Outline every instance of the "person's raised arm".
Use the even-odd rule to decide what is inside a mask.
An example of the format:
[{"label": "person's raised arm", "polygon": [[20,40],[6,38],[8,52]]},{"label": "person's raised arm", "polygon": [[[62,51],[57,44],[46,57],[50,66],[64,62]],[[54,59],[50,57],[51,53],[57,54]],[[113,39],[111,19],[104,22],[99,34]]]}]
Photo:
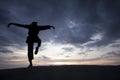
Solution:
[{"label": "person's raised arm", "polygon": [[30,25],[26,25],[15,23],[9,23],[8,26],[9,29],[10,25],[14,25],[19,27],[28,28],[29,26]]},{"label": "person's raised arm", "polygon": [[55,30],[55,27],[50,25],[44,25],[42,26],[38,26],[39,30],[42,30],[51,29],[51,28]]}]

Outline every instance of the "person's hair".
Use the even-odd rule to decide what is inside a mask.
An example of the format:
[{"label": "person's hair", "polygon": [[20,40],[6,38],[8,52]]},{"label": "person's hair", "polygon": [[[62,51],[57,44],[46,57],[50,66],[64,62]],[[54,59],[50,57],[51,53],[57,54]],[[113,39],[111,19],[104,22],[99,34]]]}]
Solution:
[{"label": "person's hair", "polygon": [[37,25],[37,22],[32,22],[32,25]]}]

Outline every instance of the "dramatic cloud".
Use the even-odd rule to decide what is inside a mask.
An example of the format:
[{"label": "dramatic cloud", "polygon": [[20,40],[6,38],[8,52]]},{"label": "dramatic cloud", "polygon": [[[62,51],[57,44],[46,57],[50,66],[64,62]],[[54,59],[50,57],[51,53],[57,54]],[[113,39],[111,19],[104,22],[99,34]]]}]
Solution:
[{"label": "dramatic cloud", "polygon": [[49,60],[50,60],[50,58],[45,56],[43,56],[39,57],[39,58],[44,61]]},{"label": "dramatic cloud", "polygon": [[[76,44],[83,43],[90,41],[91,36],[97,33],[101,33],[103,34],[103,38],[98,43],[98,45],[102,44],[100,45],[108,44],[114,41],[115,40],[119,39],[120,35],[119,34],[119,17],[118,17],[120,12],[119,9],[119,1],[114,1],[114,2],[106,0],[107,1],[97,0],[92,1],[87,0],[83,1],[84,0],[75,0],[77,1],[69,0],[62,1],[56,0],[49,1],[43,0],[38,0],[32,1],[34,0],[29,1],[25,0],[27,1],[20,0],[22,1],[17,1],[11,0],[13,1],[2,1],[1,5],[3,5],[0,10],[1,11],[0,15],[1,17],[1,21],[0,23],[3,24],[4,27],[6,27],[8,22],[10,21],[14,22],[25,23],[29,24],[30,23],[33,21],[37,21],[42,24],[50,24],[56,26],[56,35],[55,35],[50,31],[46,32],[46,34],[42,34],[41,37],[43,37],[44,36],[48,38],[42,38],[45,39],[45,40],[53,38],[58,41],[60,42],[64,42],[73,44],[76,43]],[[26,33],[24,29],[20,29],[20,31],[19,32],[18,28],[11,28],[12,32],[16,34],[16,36],[18,36],[18,35],[22,37],[25,36]],[[47,34],[47,33],[52,33],[48,35]],[[18,30],[17,32],[14,30]],[[20,38],[19,37],[15,37],[18,38]],[[4,5],[7,4],[6,6]],[[20,39],[19,42],[21,41]]]},{"label": "dramatic cloud", "polygon": [[[27,35],[27,30],[14,26],[9,27],[11,28],[7,28],[7,24],[10,22],[14,22],[24,24],[31,24],[32,21],[37,21],[39,25],[44,25],[48,24],[52,25],[56,27],[56,30],[49,30],[41,31],[39,35],[42,41],[42,45],[40,51],[46,55],[42,56],[36,56],[40,58],[49,60],[59,58],[64,59],[66,58],[71,60],[75,59],[79,59],[75,61],[79,61],[85,60],[83,61],[96,60],[103,59],[103,56],[110,55],[118,56],[119,58],[120,52],[119,53],[120,45],[120,0],[91,0],[93,1],[87,0],[1,0],[0,5],[0,49],[0,54],[10,53],[14,54],[17,52],[12,49],[14,48],[18,48],[15,50],[25,50],[27,45],[25,43]],[[58,57],[56,56],[60,56],[60,58]]]},{"label": "dramatic cloud", "polygon": [[13,53],[13,51],[3,48],[0,48],[0,52],[3,53]]}]

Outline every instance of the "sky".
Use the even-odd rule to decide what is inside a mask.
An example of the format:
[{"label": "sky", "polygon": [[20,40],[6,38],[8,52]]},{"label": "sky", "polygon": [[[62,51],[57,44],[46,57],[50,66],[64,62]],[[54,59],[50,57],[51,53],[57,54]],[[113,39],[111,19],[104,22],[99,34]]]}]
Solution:
[{"label": "sky", "polygon": [[26,36],[27,38],[28,31],[27,29],[21,28],[14,26],[9,27],[11,28],[7,28],[7,24],[11,22],[13,22],[23,24],[30,24],[34,21],[38,22],[38,25],[50,25],[55,26],[56,30],[51,30],[53,29],[41,31],[39,32],[39,36],[42,41],[42,44],[37,55],[34,56],[33,65],[37,66],[48,65],[120,65],[120,0],[1,0],[0,3],[0,69],[12,68],[19,67],[23,67],[28,66],[27,51]]}]

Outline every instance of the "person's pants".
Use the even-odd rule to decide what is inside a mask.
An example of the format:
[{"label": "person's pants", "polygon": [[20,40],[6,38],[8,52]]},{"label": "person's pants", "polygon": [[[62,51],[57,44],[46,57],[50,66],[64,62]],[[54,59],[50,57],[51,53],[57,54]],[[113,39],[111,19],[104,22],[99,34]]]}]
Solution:
[{"label": "person's pants", "polygon": [[30,62],[32,59],[34,59],[33,54],[33,43],[28,43],[28,58]]}]

